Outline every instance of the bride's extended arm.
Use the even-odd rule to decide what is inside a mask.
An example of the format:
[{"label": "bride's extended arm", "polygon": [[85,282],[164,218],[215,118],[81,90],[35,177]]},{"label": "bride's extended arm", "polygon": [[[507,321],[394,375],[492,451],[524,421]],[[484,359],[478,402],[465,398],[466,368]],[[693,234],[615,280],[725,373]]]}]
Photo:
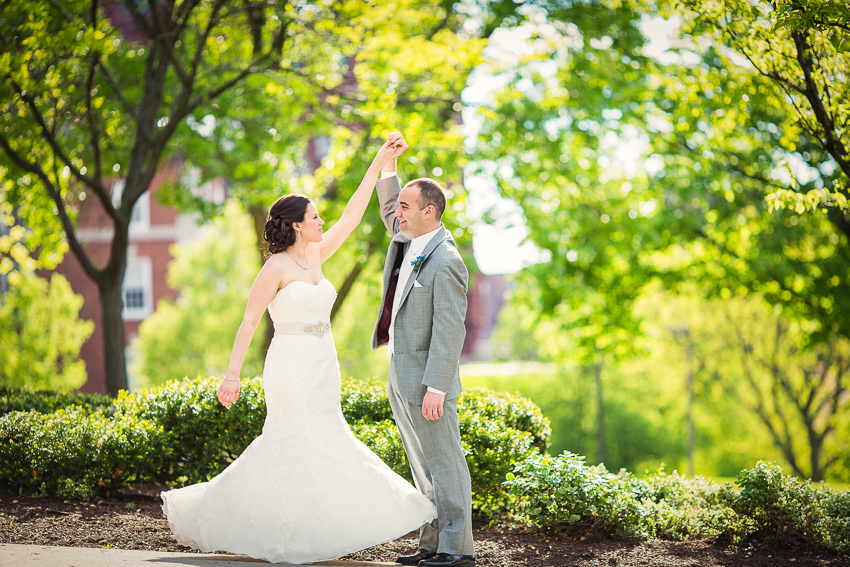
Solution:
[{"label": "bride's extended arm", "polygon": [[218,389],[218,397],[221,403],[229,409],[230,405],[236,400],[239,394],[240,376],[242,365],[253,336],[266,309],[278,290],[282,279],[280,263],[274,258],[270,258],[254,280],[242,321],[236,335],[229,364],[225,375]]},{"label": "bride's extended arm", "polygon": [[[322,263],[332,256],[351,233],[360,223],[373,193],[381,169],[385,167],[389,161],[396,158],[407,148],[399,134],[396,138],[395,133],[390,136],[390,140],[382,145],[368,169],[356,191],[349,200],[339,220],[325,233],[322,241],[313,245],[319,248]],[[397,145],[392,142],[400,138],[403,145]]]}]

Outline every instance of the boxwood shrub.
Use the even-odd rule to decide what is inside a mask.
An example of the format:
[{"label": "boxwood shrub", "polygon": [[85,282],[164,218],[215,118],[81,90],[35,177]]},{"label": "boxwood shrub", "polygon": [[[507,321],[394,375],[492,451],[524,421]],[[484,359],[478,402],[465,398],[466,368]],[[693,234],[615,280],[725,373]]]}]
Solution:
[{"label": "boxwood shrub", "polygon": [[[244,379],[239,397],[229,410],[219,403],[216,395],[219,378],[200,378],[193,380],[173,381],[161,387],[129,393],[123,392],[106,406],[117,422],[147,424],[161,433],[156,439],[157,446],[126,450],[129,456],[156,450],[158,458],[147,462],[143,470],[122,469],[136,479],[151,479],[176,485],[206,481],[216,475],[238,456],[261,432],[266,415],[261,379]],[[539,409],[527,400],[517,395],[477,390],[463,393],[459,399],[459,425],[472,480],[474,508],[480,512],[490,514],[506,509],[507,492],[502,482],[515,465],[548,442],[549,426]],[[411,481],[409,465],[389,407],[385,384],[377,380],[343,382],[341,394],[342,410],[355,435],[375,452],[399,474]],[[43,392],[48,401],[38,402],[38,395],[18,395],[18,399],[29,399],[30,413],[14,414],[13,421],[20,421],[19,437],[26,437],[25,430],[31,433],[27,441],[35,446],[41,442],[37,432],[39,411],[48,411],[53,399],[68,401]],[[84,416],[104,400],[95,399],[86,407],[75,408],[74,415]],[[10,484],[33,490],[20,476],[9,475],[4,480]],[[89,427],[89,421],[80,420],[67,423],[68,429]],[[57,493],[58,483],[46,483],[44,493]],[[92,415],[92,420],[109,420],[104,411]],[[106,488],[107,484],[95,482],[95,488]]]},{"label": "boxwood shrub", "polygon": [[108,396],[97,394],[67,393],[45,390],[33,390],[26,388],[17,388],[0,385],[0,417],[15,411],[34,411],[40,413],[51,413],[64,408],[74,406],[85,413],[101,412],[108,415],[112,413],[112,407],[114,400]]},{"label": "boxwood shrub", "polygon": [[803,546],[821,546],[839,553],[847,553],[850,549],[850,497],[847,491],[836,492],[828,488],[816,488],[808,482],[784,474],[778,464],[759,461],[753,469],[743,471],[738,475],[736,483],[741,490],[731,501],[731,506],[739,514],[750,518],[755,526],[752,535],[779,545],[796,547]]},{"label": "boxwood shrub", "polygon": [[46,415],[35,411],[9,413],[0,419],[0,480],[26,494],[41,495],[54,494],[65,497],[86,499],[96,492],[106,493],[135,481],[149,481],[154,479],[170,455],[162,427],[149,421],[128,416],[112,417],[99,413],[88,414],[77,410],[62,409]]},{"label": "boxwood shrub", "polygon": [[220,380],[215,378],[200,378],[194,380],[172,381],[161,387],[141,390],[130,394],[123,390],[116,401],[116,415],[128,416],[153,422],[162,427],[166,435],[170,455],[160,471],[159,480],[186,484],[207,481],[225,468],[261,433],[266,413],[261,379],[242,379],[239,398],[227,409],[217,400],[217,390]]}]

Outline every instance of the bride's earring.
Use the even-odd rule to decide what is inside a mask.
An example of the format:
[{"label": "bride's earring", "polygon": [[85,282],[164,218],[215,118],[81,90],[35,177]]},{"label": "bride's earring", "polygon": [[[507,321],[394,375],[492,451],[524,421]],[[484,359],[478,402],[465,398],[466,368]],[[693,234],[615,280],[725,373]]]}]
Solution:
[{"label": "bride's earring", "polygon": [[301,230],[297,231],[297,236],[296,240],[300,240],[301,239],[301,235],[300,231]]}]

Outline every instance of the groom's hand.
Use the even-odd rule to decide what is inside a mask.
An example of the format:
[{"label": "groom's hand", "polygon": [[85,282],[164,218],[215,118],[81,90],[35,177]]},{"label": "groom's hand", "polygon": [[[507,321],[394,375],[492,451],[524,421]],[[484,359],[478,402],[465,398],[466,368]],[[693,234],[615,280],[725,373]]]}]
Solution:
[{"label": "groom's hand", "polygon": [[427,420],[437,420],[443,416],[443,406],[445,395],[429,391],[427,391],[423,399],[422,409],[423,417]]}]

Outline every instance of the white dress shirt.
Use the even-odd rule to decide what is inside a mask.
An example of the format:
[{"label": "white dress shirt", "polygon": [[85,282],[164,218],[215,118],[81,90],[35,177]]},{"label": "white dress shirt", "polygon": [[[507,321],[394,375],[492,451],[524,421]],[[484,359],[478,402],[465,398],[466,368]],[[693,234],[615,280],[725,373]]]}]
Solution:
[{"label": "white dress shirt", "polygon": [[[424,250],[442,226],[441,224],[438,228],[414,238],[410,243],[400,268],[391,315],[391,319],[388,331],[389,333],[389,341],[387,350],[388,356],[394,353],[394,323],[396,314],[400,306],[401,297],[408,281],[414,270],[413,262]],[[387,172],[381,171],[381,179],[397,176],[396,172]],[[447,393],[435,388],[427,387],[428,391],[443,395]]]}]

